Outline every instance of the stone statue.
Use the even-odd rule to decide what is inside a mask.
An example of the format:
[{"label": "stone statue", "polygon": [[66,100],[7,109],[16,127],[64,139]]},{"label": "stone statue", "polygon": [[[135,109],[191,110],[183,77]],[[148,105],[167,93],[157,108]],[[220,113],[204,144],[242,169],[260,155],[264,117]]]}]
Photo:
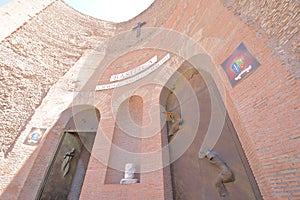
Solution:
[{"label": "stone statue", "polygon": [[232,171],[222,159],[218,153],[214,151],[207,151],[206,154],[205,158],[207,158],[209,162],[219,168],[221,171],[218,175],[215,182],[215,185],[221,197],[225,197],[226,196],[227,192],[226,188],[224,184],[225,183],[233,182],[235,179],[234,175]]},{"label": "stone statue", "polygon": [[120,184],[130,184],[137,183],[137,179],[134,179],[135,167],[133,163],[127,163],[125,166],[125,172],[124,179],[121,179]]},{"label": "stone statue", "polygon": [[70,167],[70,163],[75,154],[75,148],[72,148],[72,150],[66,153],[64,157],[64,159],[61,166],[61,170],[63,173],[63,177],[64,177],[68,174]]}]

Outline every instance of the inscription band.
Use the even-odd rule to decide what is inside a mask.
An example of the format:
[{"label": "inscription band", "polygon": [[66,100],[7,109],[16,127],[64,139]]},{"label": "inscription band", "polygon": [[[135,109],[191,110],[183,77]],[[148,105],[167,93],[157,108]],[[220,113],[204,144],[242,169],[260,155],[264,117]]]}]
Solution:
[{"label": "inscription band", "polygon": [[157,62],[157,55],[156,55],[145,63],[131,70],[118,74],[112,75],[110,78],[110,82],[116,81],[118,80],[122,80],[135,75],[143,71],[153,64]]},{"label": "inscription band", "polygon": [[168,60],[170,59],[170,55],[169,53],[164,57],[159,61],[159,62],[152,66],[148,69],[141,73],[131,78],[121,81],[113,83],[100,85],[97,85],[95,89],[97,91],[105,90],[110,89],[116,88],[122,86],[127,85],[141,79],[142,78],[146,76],[151,73],[157,69],[162,65]]}]

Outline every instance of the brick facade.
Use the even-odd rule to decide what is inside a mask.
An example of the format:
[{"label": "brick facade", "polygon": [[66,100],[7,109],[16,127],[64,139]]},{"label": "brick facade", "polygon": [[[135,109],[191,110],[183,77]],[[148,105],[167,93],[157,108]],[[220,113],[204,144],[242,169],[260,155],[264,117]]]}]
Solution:
[{"label": "brick facade", "polygon": [[[157,0],[144,12],[130,21],[118,24],[105,23],[78,13],[60,1],[56,1],[1,42],[0,47],[4,59],[0,60],[2,72],[9,71],[8,75],[2,74],[5,98],[1,99],[1,105],[15,105],[14,108],[24,109],[24,112],[16,112],[15,118],[10,120],[7,115],[2,115],[1,127],[6,129],[3,133],[2,151],[6,152],[27,122],[47,91],[77,60],[86,49],[97,49],[102,48],[95,41],[113,37],[113,42],[109,44],[105,56],[83,89],[81,95],[74,97],[74,104],[85,103],[81,98],[87,98],[87,91],[94,91],[95,85],[108,83],[111,75],[128,70],[143,63],[156,54],[160,58],[172,48],[171,59],[154,75],[150,75],[128,87],[95,92],[91,104],[100,111],[101,117],[92,153],[81,194],[81,199],[132,199],[133,195],[137,199],[168,199],[172,197],[168,170],[160,169],[141,175],[141,183],[129,186],[113,184],[104,184],[107,167],[103,163],[108,162],[111,146],[102,137],[112,140],[115,129],[115,122],[118,106],[130,96],[137,95],[143,99],[143,132],[147,133],[148,128],[160,122],[155,120],[159,114],[159,99],[163,86],[184,61],[184,42],[172,40],[172,30],[185,35],[193,40],[207,60],[200,60],[204,65],[209,66],[211,74],[218,88],[264,199],[299,199],[300,195],[299,120],[300,97],[299,72],[299,31],[296,26],[299,22],[299,1],[279,3],[264,1],[256,5],[253,1],[223,1],[195,0]],[[47,136],[28,162],[29,169],[23,170],[30,179],[24,180],[17,175],[9,188],[18,187],[16,196],[5,189],[2,197],[23,198],[31,191],[37,192],[38,183],[28,186],[30,180],[40,183],[46,169],[35,170],[37,166],[48,166],[51,158],[49,151],[45,159],[41,158],[47,147],[52,146],[58,141],[62,125],[53,128],[54,134]],[[261,64],[257,70],[236,86],[232,88],[220,64],[230,55],[242,41]],[[28,94],[22,101],[8,101],[13,94],[8,91],[28,91],[36,86],[37,82],[46,86],[41,88],[40,96],[33,102]],[[142,141],[142,152],[153,151],[161,148],[162,138],[158,130],[154,135]],[[141,40],[136,39],[131,29],[140,21],[148,21],[142,31]],[[22,74],[22,65],[17,63],[25,63],[35,67],[32,75]],[[147,27],[163,28],[171,31],[159,33],[147,31]],[[123,46],[117,46],[118,36],[127,38]],[[55,22],[48,24],[53,13],[59,13]],[[6,127],[5,125],[16,121],[18,125]],[[24,76],[28,83],[22,88]],[[13,112],[13,108],[4,108],[9,113]],[[33,36],[32,43],[29,42],[29,35]],[[70,34],[57,34],[66,31]],[[158,50],[154,47],[165,47]],[[138,49],[144,46],[148,48]]]}]

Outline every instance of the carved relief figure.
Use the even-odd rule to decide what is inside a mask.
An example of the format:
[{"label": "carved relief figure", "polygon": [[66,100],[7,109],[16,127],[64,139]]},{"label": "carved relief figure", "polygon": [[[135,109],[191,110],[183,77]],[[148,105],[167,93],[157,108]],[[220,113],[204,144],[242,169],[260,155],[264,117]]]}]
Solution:
[{"label": "carved relief figure", "polygon": [[222,159],[218,153],[214,151],[208,151],[206,154],[205,158],[207,158],[209,162],[219,168],[221,171],[218,175],[215,182],[215,185],[221,197],[225,197],[227,193],[226,187],[225,187],[224,183],[226,183],[233,182],[235,179],[233,172]]},{"label": "carved relief figure", "polygon": [[171,133],[168,135],[172,135],[171,136],[178,132],[178,131],[180,128],[183,122],[183,121],[181,118],[180,120],[174,121],[172,121],[171,129]]},{"label": "carved relief figure", "polygon": [[170,130],[168,135],[171,136],[172,136],[176,133],[177,133],[183,123],[183,121],[180,117],[179,114],[178,114],[174,112],[168,112],[167,120],[171,121]]},{"label": "carved relief figure", "polygon": [[70,163],[75,154],[75,148],[72,148],[72,150],[66,153],[64,157],[64,159],[61,166],[61,170],[63,173],[64,178],[68,173],[70,168]]}]

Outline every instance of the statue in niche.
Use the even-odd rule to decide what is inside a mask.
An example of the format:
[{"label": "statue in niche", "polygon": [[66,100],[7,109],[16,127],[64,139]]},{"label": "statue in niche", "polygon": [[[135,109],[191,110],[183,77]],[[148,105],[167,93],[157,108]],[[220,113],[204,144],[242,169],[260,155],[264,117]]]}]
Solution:
[{"label": "statue in niche", "polygon": [[207,151],[206,154],[205,158],[207,158],[209,162],[219,168],[221,171],[218,175],[215,182],[215,185],[217,189],[219,194],[221,197],[225,197],[227,195],[227,191],[225,186],[224,183],[226,183],[233,182],[235,179],[233,172],[222,159],[218,153],[214,151]]},{"label": "statue in niche", "polygon": [[178,132],[178,131],[183,123],[183,121],[181,118],[180,120],[174,121],[172,121],[171,129],[171,133],[169,135],[171,136]]},{"label": "statue in niche", "polygon": [[64,159],[61,166],[61,170],[63,173],[63,177],[64,177],[68,174],[70,167],[70,163],[75,154],[75,148],[72,148],[72,150],[66,153],[64,157]]},{"label": "statue in niche", "polygon": [[169,114],[169,118],[171,122],[170,130],[169,132],[169,136],[172,136],[177,133],[183,123],[183,119],[181,118],[180,117],[177,113],[173,112],[169,112],[172,114]]},{"label": "statue in niche", "polygon": [[137,183],[138,180],[134,178],[135,168],[134,164],[132,163],[127,163],[125,166],[125,174],[123,179],[121,179],[120,184],[132,184]]}]

